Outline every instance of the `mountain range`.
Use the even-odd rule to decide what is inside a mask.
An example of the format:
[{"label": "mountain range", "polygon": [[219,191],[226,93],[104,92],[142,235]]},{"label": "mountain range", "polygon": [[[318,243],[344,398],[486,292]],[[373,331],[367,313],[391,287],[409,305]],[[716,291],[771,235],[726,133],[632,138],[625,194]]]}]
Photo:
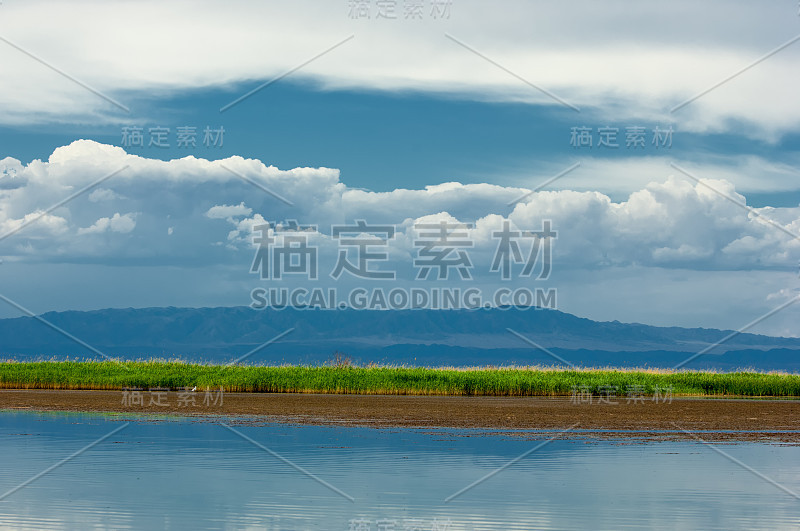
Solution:
[{"label": "mountain range", "polygon": [[[555,310],[532,308],[500,308],[469,310],[403,310],[399,311],[327,310],[295,308],[256,310],[246,307],[186,308],[155,308],[52,312],[36,317],[0,319],[0,356],[13,359],[85,357],[158,358],[175,358],[216,363],[231,361],[249,353],[243,363],[323,363],[337,353],[360,363],[438,365],[545,365],[671,367],[680,364],[686,368],[783,370],[800,371],[800,338],[775,337],[704,328],[659,327],[640,324],[595,321]],[[684,364],[685,360],[721,341],[725,342]]]}]

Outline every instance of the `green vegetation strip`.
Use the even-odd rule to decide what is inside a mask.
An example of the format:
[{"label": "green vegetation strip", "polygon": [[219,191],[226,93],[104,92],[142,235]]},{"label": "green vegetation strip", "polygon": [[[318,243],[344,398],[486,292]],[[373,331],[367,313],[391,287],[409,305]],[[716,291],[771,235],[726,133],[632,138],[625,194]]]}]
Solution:
[{"label": "green vegetation strip", "polygon": [[390,394],[409,395],[444,395],[527,396],[571,395],[577,389],[582,393],[605,394],[609,387],[616,388],[616,396],[624,396],[632,388],[649,395],[671,388],[673,395],[771,396],[776,397],[800,396],[800,374],[742,372],[724,373],[685,371],[589,369],[573,370],[538,368],[485,368],[463,369],[443,368],[323,366],[222,366],[160,361],[115,362],[71,361],[62,362],[49,361],[32,363],[10,362],[0,363],[0,389],[45,389],[120,390],[124,388],[178,388],[189,387],[223,389],[229,392]]}]

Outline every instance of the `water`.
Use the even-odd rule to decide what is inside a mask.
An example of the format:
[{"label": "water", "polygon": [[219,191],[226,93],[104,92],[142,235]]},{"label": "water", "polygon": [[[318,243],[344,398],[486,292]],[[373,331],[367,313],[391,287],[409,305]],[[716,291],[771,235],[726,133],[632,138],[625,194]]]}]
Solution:
[{"label": "water", "polygon": [[[217,423],[173,419],[154,421],[93,414],[2,412],[0,416],[0,495],[119,427],[127,427],[0,500],[0,528],[306,529],[610,529],[633,528],[690,529],[783,529],[800,527],[800,500],[696,441],[636,443],[578,438],[550,442],[451,500],[444,500],[551,437],[551,433],[527,438],[456,430],[424,430],[231,424],[236,431],[265,447],[261,448]],[[793,492],[800,492],[800,446],[757,443],[717,444],[721,450]]]}]

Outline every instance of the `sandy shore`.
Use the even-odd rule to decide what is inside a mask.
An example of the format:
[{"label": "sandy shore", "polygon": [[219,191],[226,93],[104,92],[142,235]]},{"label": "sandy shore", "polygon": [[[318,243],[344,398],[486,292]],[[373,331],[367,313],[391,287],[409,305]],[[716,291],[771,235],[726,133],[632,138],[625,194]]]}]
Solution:
[{"label": "sandy shore", "polygon": [[[752,440],[756,439],[800,443],[800,402],[779,400],[695,399],[674,399],[670,402],[627,403],[625,398],[616,398],[616,404],[601,403],[575,404],[567,397],[552,398],[530,397],[459,397],[227,393],[223,396],[198,392],[189,394],[141,392],[142,404],[130,404],[132,395],[117,391],[0,390],[0,408],[46,411],[111,412],[152,415],[176,415],[205,417],[221,415],[234,417],[233,422],[287,422],[300,424],[432,428],[436,427],[501,430],[560,430],[576,424],[578,430],[626,430],[622,433],[606,432],[605,437],[692,438],[690,434],[675,433],[664,436],[659,430],[702,430],[704,439]],[[792,429],[798,433],[776,433]],[[741,433],[725,434],[730,429]]]}]

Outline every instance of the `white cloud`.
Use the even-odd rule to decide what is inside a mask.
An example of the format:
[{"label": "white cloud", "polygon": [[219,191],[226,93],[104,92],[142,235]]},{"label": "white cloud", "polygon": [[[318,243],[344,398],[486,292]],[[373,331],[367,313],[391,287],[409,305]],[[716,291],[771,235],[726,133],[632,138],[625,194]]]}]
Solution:
[{"label": "white cloud", "polygon": [[[0,232],[18,229],[77,190],[127,165],[126,169],[107,181],[119,197],[112,202],[92,202],[85,193],[0,241],[4,265],[56,270],[96,294],[88,295],[98,306],[127,305],[122,297],[109,302],[100,292],[114,293],[120,277],[135,274],[145,287],[130,298],[143,304],[172,304],[171,299],[193,305],[248,304],[248,292],[258,277],[249,273],[255,250],[253,225],[290,220],[319,226],[308,242],[320,249],[320,282],[331,282],[327,274],[340,249],[331,237],[330,226],[362,219],[372,224],[395,223],[398,232],[389,245],[389,266],[407,281],[413,278],[414,222],[470,222],[474,284],[489,286],[497,280],[487,271],[498,241],[492,236],[507,219],[513,228],[536,230],[549,218],[559,235],[554,245],[551,284],[559,289],[559,308],[595,318],[737,327],[772,309],[785,291],[795,289],[800,243],[721,196],[679,175],[651,182],[619,202],[597,191],[539,191],[512,207],[507,205],[527,190],[493,185],[448,183],[419,190],[397,190],[381,193],[347,189],[334,168],[279,169],[241,156],[214,162],[190,157],[169,161],[151,160],[127,154],[122,149],[82,140],[57,149],[48,161],[11,162],[22,185],[0,191]],[[215,286],[203,291],[210,299],[178,292],[163,280],[166,271],[189,273],[195,281]],[[757,211],[790,231],[800,232],[800,208],[762,208]],[[795,313],[787,312],[761,330],[791,333]],[[729,181],[705,179],[704,183],[743,201],[747,199]],[[293,202],[291,207],[223,168],[223,164]],[[59,288],[65,308],[76,297]],[[49,309],[56,302],[42,302]],[[681,306],[691,303],[691,312]]]},{"label": "white cloud", "polygon": [[[17,219],[4,217],[0,222],[0,229],[4,235],[19,232],[23,230],[28,232],[27,236],[31,239],[42,239],[57,237],[68,232],[68,221],[63,217],[44,212],[38,209],[24,215]],[[6,214],[3,210],[2,215]]]},{"label": "white cloud", "polygon": [[[0,253],[57,260],[90,256],[99,261],[116,259],[121,253],[166,262],[224,263],[232,259],[231,248],[248,254],[252,249],[252,225],[290,220],[317,225],[320,237],[335,255],[335,242],[330,242],[330,226],[362,219],[373,224],[398,224],[399,235],[391,244],[397,257],[412,255],[413,221],[441,219],[475,224],[470,232],[477,255],[490,260],[496,242],[491,236],[507,218],[519,229],[538,230],[545,219],[551,219],[558,233],[556,262],[571,268],[635,265],[716,270],[794,268],[800,255],[800,243],[712,190],[746,201],[729,181],[704,179],[705,187],[679,175],[649,183],[620,203],[597,191],[539,191],[511,207],[507,206],[527,190],[486,184],[447,183],[418,190],[399,189],[387,193],[348,189],[339,179],[339,171],[329,168],[280,170],[256,160],[233,157],[218,162],[188,157],[167,162],[130,155],[120,148],[89,141],[79,141],[57,149],[47,162],[35,161],[18,169],[18,175],[26,184],[0,194],[0,226],[8,232],[80,188],[122,167],[128,168],[108,180],[118,195],[113,207],[80,196],[0,244]],[[757,211],[789,231],[800,233],[800,208],[765,208]],[[115,238],[113,242],[89,242],[71,236],[109,232],[125,235],[136,227],[135,237]],[[293,202],[291,207],[222,167],[226,166]],[[172,234],[180,228],[181,239],[169,238]],[[137,214],[120,214],[120,209]]]},{"label": "white cloud", "polygon": [[[682,177],[682,173],[669,165],[673,162],[697,178],[731,182],[740,193],[770,193],[800,190],[800,158],[787,153],[788,163],[777,162],[760,156],[728,154],[723,155],[703,154],[703,161],[685,160],[678,158],[680,151],[664,150],[657,156],[631,156],[608,158],[595,156],[598,152],[576,151],[575,159],[581,161],[579,166],[545,188],[549,190],[563,188],[584,191],[599,191],[617,196],[634,192],[642,189],[652,182],[662,182],[672,175]],[[532,160],[522,167],[504,171],[505,175],[493,176],[493,180],[503,182],[529,191],[566,169],[571,164],[569,160],[558,164],[550,162],[545,165]],[[477,179],[481,176],[471,175]]]},{"label": "white cloud", "polygon": [[98,234],[108,232],[112,232],[126,234],[134,230],[136,225],[135,216],[130,213],[122,215],[115,213],[111,218],[105,217],[98,219],[92,226],[85,228],[80,228],[76,231],[78,235],[93,234]]},{"label": "white cloud", "polygon": [[223,219],[237,217],[246,216],[252,213],[252,209],[245,206],[244,202],[242,202],[238,205],[216,205],[210,208],[206,213],[206,217],[213,219]]},{"label": "white cloud", "polygon": [[[457,94],[470,98],[558,105],[554,100],[445,37],[448,33],[530,82],[582,108],[581,119],[645,119],[653,121],[679,120],[684,131],[735,131],[755,138],[798,130],[800,103],[796,97],[798,43],[793,44],[673,114],[668,110],[738,71],[797,34],[796,7],[787,2],[761,3],[734,1],[651,3],[610,3],[600,10],[589,0],[564,5],[508,0],[501,5],[474,0],[454,2],[448,20],[417,20],[350,20],[346,3],[315,1],[288,3],[234,1],[224,4],[208,1],[111,3],[89,0],[12,3],[3,6],[4,37],[135,110],[142,94],[231,85],[243,81],[242,93],[305,62],[350,35],[355,38],[291,75],[295,79],[313,80],[324,87],[388,90],[416,90]],[[6,123],[91,120],[117,122],[118,111],[107,101],[64,78],[4,43],[0,48],[0,60],[8,73],[0,99],[0,115]]]},{"label": "white cloud", "polygon": [[89,201],[96,203],[98,202],[109,201],[114,199],[118,199],[122,196],[117,195],[113,190],[102,188],[97,188],[91,192],[88,196]]}]

